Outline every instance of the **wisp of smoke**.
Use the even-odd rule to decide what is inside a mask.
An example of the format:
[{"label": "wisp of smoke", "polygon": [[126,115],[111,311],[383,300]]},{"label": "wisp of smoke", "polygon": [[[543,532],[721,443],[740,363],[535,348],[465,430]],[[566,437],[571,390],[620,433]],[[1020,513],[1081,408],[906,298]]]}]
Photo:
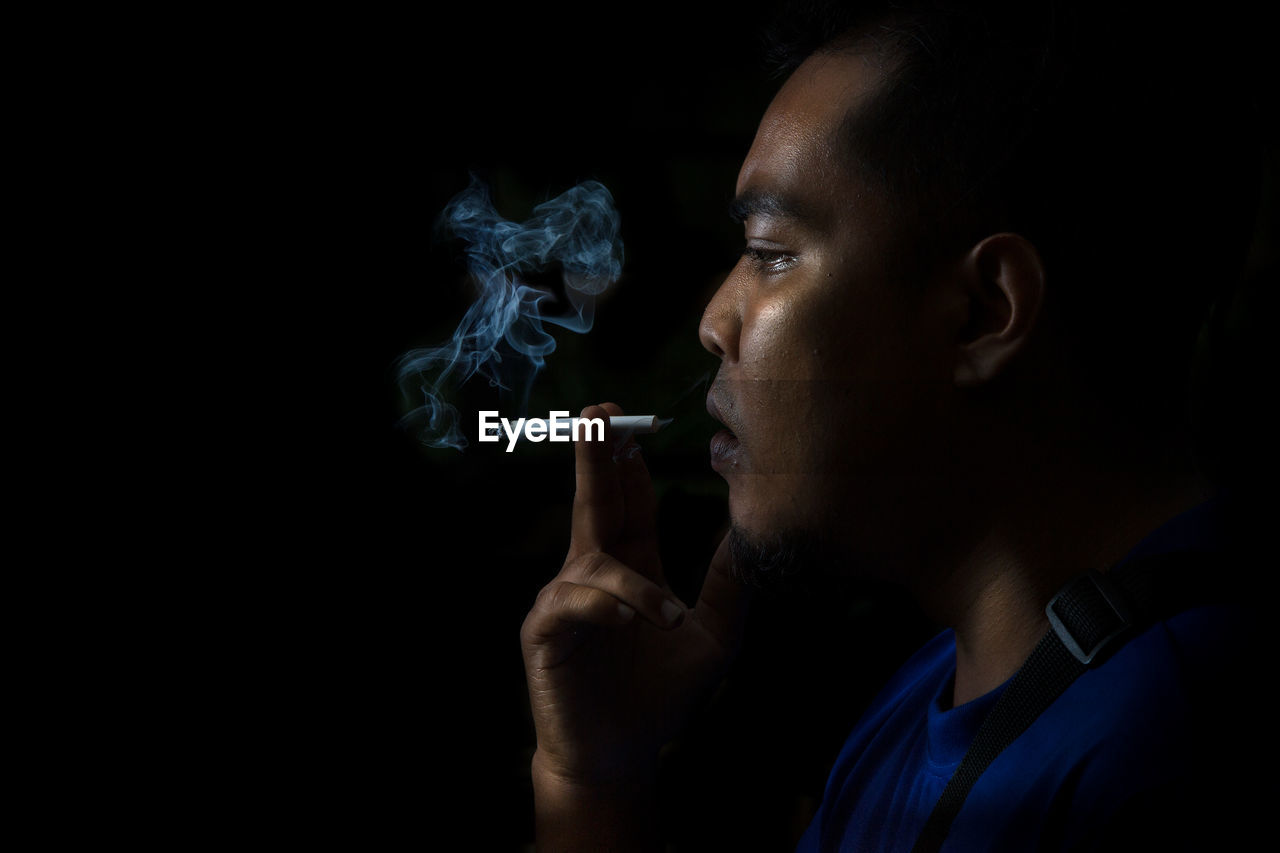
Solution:
[{"label": "wisp of smoke", "polygon": [[[524,415],[531,383],[557,344],[544,325],[552,324],[583,334],[593,325],[595,301],[621,274],[623,250],[619,235],[619,217],[608,189],[596,181],[587,181],[538,206],[526,222],[518,224],[500,218],[483,183],[473,176],[470,185],[450,202],[441,215],[441,225],[466,243],[467,268],[479,292],[448,344],[409,351],[399,362],[399,379],[403,389],[416,384],[424,401],[405,418],[422,424],[421,440],[429,446],[463,449],[468,443],[458,426],[459,411],[443,398],[446,388],[463,384],[478,374],[503,391],[504,405]],[[548,289],[527,284],[531,277],[558,268],[563,286],[563,301]]]}]

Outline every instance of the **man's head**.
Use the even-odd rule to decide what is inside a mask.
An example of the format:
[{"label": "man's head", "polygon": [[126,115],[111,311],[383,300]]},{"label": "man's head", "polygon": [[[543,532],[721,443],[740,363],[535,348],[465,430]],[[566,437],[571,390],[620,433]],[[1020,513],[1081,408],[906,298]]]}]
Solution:
[{"label": "man's head", "polygon": [[1174,40],[1183,28],[1111,14],[1092,18],[1042,4],[908,3],[868,5],[798,22],[776,52],[792,72],[768,110],[739,174],[734,211],[746,229],[746,253],[706,309],[700,337],[723,364],[709,399],[738,441],[724,443],[717,467],[727,479],[740,556],[775,567],[819,552],[855,558],[871,571],[897,563],[907,549],[925,550],[961,500],[979,500],[1011,475],[1014,454],[994,459],[990,436],[1022,435],[1030,444],[1070,433],[1101,454],[1110,438],[1141,433],[1156,441],[1181,427],[1189,360],[1201,322],[1219,287],[1231,285],[1239,274],[1253,212],[1247,108],[1223,83],[1231,77],[1196,44]]}]

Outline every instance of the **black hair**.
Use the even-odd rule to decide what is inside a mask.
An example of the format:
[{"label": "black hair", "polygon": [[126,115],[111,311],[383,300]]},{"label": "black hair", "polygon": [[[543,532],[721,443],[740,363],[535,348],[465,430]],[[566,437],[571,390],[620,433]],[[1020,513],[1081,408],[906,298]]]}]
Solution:
[{"label": "black hair", "polygon": [[1243,24],[1221,7],[1210,17],[1164,9],[1139,13],[1111,4],[1033,1],[795,3],[779,18],[770,35],[768,54],[780,71],[791,71],[815,51],[858,51],[880,58],[889,72],[885,84],[845,122],[845,149],[859,172],[883,190],[918,252],[941,253],[962,248],[995,231],[1016,231],[1038,246],[1051,284],[1045,314],[1061,350],[1113,410],[1146,427],[1170,426],[1184,420],[1192,351],[1209,309],[1241,277],[1258,203],[1261,170],[1251,70],[1239,60],[1253,56]]}]

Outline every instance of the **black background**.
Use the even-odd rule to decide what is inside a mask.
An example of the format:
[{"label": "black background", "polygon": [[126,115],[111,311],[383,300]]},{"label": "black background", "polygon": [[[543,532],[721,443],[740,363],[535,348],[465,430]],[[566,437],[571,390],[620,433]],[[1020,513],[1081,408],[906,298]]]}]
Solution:
[{"label": "black background", "polygon": [[[546,443],[503,454],[501,445],[473,445],[464,452],[425,448],[398,422],[406,410],[394,366],[405,351],[446,341],[471,298],[458,247],[432,233],[440,210],[474,172],[490,184],[500,213],[519,221],[537,204],[588,178],[605,183],[621,211],[625,275],[598,304],[595,329],[583,337],[555,330],[560,345],[534,387],[531,415],[613,399],[629,411],[675,415],[675,425],[644,443],[658,491],[665,563],[673,584],[689,601],[725,523],[725,486],[707,466],[706,444],[715,427],[703,409],[705,385],[717,366],[695,337],[701,309],[736,259],[742,236],[726,215],[738,167],[777,82],[764,71],[758,35],[772,4],[743,3],[711,15],[672,4],[630,12],[603,8],[456,8],[439,14],[274,22],[257,36],[255,72],[237,72],[235,156],[223,166],[250,195],[236,203],[240,244],[264,248],[242,300],[272,351],[261,401],[272,414],[267,452],[248,488],[254,527],[268,532],[267,570],[234,594],[254,625],[225,710],[227,745],[253,769],[234,768],[233,810],[285,817],[283,833],[415,845],[465,837],[474,849],[517,850],[533,840],[528,765],[533,746],[518,641],[519,626],[536,593],[557,572],[567,547],[573,474],[571,448]],[[858,712],[893,669],[934,630],[891,590],[856,587],[836,595],[798,592],[761,604],[727,688],[670,756],[666,819],[677,849],[787,849],[803,828],[839,745]],[[1242,468],[1260,444],[1261,321],[1244,296],[1230,316],[1204,412],[1204,440],[1215,465]],[[470,386],[459,391],[464,426],[474,435],[474,409],[498,407],[490,388]],[[1253,268],[1275,263],[1275,207],[1269,201]]]}]

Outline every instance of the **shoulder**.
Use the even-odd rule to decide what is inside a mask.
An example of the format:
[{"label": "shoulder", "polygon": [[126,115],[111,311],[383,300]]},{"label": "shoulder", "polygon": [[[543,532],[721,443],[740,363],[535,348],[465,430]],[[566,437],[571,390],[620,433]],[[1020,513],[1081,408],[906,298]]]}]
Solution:
[{"label": "shoulder", "polygon": [[1104,757],[1111,754],[1120,758],[1142,751],[1164,755],[1169,749],[1190,745],[1222,721],[1239,701],[1257,699],[1265,672],[1259,661],[1261,623],[1254,609],[1240,605],[1217,605],[1194,608],[1151,626],[1123,646],[1112,658],[1078,678],[1036,723],[1072,733],[1082,756],[1105,764]]},{"label": "shoulder", "polygon": [[1182,849],[1188,838],[1219,836],[1251,813],[1250,780],[1265,763],[1250,767],[1266,746],[1255,727],[1267,685],[1258,639],[1262,624],[1254,607],[1221,605],[1195,608],[1152,626],[1120,649],[1113,658],[1079,678],[1033,726],[1038,738],[1058,740],[1059,767],[1043,766],[1057,784],[1048,813],[1061,817],[1065,848],[1106,849],[1111,842],[1158,844],[1163,849]]}]

